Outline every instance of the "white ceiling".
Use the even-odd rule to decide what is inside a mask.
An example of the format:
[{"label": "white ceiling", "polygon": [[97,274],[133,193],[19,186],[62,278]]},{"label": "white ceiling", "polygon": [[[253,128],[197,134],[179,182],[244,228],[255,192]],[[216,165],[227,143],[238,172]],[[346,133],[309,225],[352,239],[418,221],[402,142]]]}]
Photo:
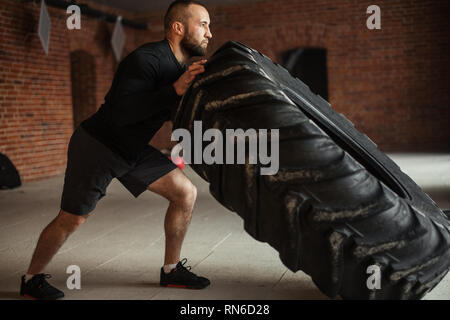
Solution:
[{"label": "white ceiling", "polygon": [[[101,4],[121,9],[133,12],[161,11],[163,11],[167,9],[172,0],[92,0]],[[199,0],[206,6],[210,5],[212,6],[220,4],[221,5],[231,4],[235,3],[256,2],[262,0]]]}]

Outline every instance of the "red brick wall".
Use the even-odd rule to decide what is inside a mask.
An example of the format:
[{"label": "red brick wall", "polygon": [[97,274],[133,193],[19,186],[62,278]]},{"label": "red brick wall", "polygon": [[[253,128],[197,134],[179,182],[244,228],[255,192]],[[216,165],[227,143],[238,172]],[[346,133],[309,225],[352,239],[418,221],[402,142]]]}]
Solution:
[{"label": "red brick wall", "polygon": [[70,56],[71,62],[72,104],[74,129],[84,120],[96,112],[97,108],[96,91],[96,65],[94,56],[82,50],[72,51]]},{"label": "red brick wall", "polygon": [[[282,51],[300,47],[321,47],[327,49],[328,67],[329,99],[333,107],[353,121],[358,129],[368,135],[384,151],[450,151],[449,109],[449,6],[448,1],[306,1],[284,0],[280,1],[259,1],[252,4],[210,7],[213,36],[210,53],[228,40],[242,41],[280,63]],[[98,108],[110,86],[116,65],[109,44],[113,24],[83,16],[81,30],[66,30],[67,15],[64,10],[49,7],[52,24],[49,56],[45,55],[36,32],[39,18],[39,5],[13,0],[0,0],[0,152],[8,155],[19,171],[24,181],[31,181],[63,173],[65,168],[67,144],[73,129],[70,53],[81,49],[95,58],[95,101]],[[162,39],[162,12],[135,15],[149,23],[149,32],[126,28],[127,40],[124,55],[143,43]],[[375,3],[381,7],[381,30],[367,30],[366,25],[366,7]],[[93,7],[132,18],[131,14],[86,2]]]}]

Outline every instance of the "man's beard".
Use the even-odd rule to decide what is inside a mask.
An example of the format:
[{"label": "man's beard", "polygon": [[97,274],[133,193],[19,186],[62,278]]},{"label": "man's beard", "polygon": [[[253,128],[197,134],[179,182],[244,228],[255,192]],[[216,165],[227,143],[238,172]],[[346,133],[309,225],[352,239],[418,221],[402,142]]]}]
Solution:
[{"label": "man's beard", "polygon": [[187,28],[186,30],[186,34],[183,38],[180,43],[182,50],[187,53],[189,57],[200,56],[205,56],[206,54],[206,48],[203,48],[202,46],[195,43],[194,42],[192,38],[189,34],[189,30]]}]

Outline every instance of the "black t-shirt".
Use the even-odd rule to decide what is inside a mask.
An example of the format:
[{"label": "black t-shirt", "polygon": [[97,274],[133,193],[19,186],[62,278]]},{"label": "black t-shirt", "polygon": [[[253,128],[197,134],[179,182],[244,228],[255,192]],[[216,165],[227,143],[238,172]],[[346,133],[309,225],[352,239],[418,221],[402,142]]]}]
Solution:
[{"label": "black t-shirt", "polygon": [[165,39],[161,41],[145,44],[135,50],[122,60],[116,72],[110,89],[105,97],[105,101],[97,112],[89,118],[82,122],[81,126],[91,135],[127,161],[134,162],[148,146],[149,142],[165,121],[168,121],[178,104],[181,97],[176,94],[173,84],[187,68],[182,67],[176,59],[171,49],[168,41]]}]

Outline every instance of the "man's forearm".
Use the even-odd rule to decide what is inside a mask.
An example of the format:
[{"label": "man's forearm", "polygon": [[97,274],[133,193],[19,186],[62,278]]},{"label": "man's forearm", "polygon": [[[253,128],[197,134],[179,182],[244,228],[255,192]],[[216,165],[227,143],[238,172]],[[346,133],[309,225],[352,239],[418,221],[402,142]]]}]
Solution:
[{"label": "man's forearm", "polygon": [[175,141],[171,141],[171,136],[173,127],[173,123],[170,121],[166,121],[158,131],[154,135],[149,143],[151,146],[159,150],[166,149],[170,150],[179,142]]}]

